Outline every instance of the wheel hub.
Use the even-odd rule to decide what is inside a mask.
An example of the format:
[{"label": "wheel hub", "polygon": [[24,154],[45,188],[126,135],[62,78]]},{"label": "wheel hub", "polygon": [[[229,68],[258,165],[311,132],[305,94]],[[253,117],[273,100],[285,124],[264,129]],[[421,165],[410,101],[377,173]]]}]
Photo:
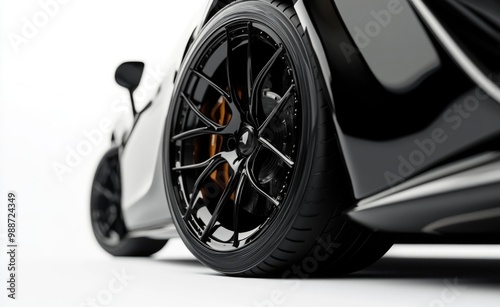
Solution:
[{"label": "wheel hub", "polygon": [[238,143],[238,151],[241,156],[246,157],[250,156],[253,152],[257,146],[257,144],[255,132],[254,128],[250,126],[246,126],[241,129],[241,130]]}]

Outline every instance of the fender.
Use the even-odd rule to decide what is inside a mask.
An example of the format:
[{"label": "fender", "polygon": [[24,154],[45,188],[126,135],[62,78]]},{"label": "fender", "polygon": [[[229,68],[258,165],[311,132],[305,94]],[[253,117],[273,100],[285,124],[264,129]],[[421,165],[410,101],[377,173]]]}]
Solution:
[{"label": "fender", "polygon": [[[331,100],[331,108],[343,154],[352,184],[355,197],[361,199],[390,188],[414,177],[437,165],[454,159],[471,147],[488,141],[500,135],[500,128],[497,124],[500,112],[496,102],[482,91],[454,61],[422,20],[408,0],[331,0],[296,1],[295,6],[306,28],[316,53]],[[442,81],[452,78],[456,81],[452,84]],[[479,108],[471,106],[477,101],[481,103]],[[391,69],[395,64],[399,69]],[[433,146],[423,145],[432,142]],[[466,111],[467,106],[473,111]],[[410,31],[413,35],[406,35]]]}]

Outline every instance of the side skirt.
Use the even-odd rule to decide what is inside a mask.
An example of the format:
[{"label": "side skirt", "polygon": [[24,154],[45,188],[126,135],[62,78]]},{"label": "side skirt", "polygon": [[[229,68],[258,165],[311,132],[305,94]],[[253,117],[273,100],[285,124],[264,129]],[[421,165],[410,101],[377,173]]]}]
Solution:
[{"label": "side skirt", "polygon": [[470,158],[430,171],[393,188],[359,202],[357,206],[348,213],[349,217],[361,224],[374,230],[401,233],[452,234],[487,234],[500,233],[500,152],[491,152]]}]

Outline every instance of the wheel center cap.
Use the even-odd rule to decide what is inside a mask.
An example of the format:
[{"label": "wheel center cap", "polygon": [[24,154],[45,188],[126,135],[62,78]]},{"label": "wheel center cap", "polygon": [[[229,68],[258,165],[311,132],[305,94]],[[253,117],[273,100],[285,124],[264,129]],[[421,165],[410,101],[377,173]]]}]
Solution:
[{"label": "wheel center cap", "polygon": [[251,154],[255,148],[256,146],[255,130],[250,126],[244,126],[246,127],[242,128],[240,134],[238,142],[238,149],[241,154],[245,156],[247,156]]}]

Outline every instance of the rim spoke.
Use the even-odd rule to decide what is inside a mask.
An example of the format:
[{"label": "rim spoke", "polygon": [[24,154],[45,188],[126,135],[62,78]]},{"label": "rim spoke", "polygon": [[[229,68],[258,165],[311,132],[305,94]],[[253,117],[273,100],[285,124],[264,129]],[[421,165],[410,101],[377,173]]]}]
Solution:
[{"label": "rim spoke", "polygon": [[248,163],[246,166],[246,171],[247,177],[249,182],[256,191],[263,196],[268,200],[274,204],[275,206],[279,206],[279,201],[275,199],[260,188],[259,183],[258,185],[257,180],[254,176],[251,170],[250,169]]},{"label": "rim spoke", "polygon": [[118,220],[118,215],[117,213],[113,214],[109,213],[105,216],[100,216],[101,223],[101,228],[106,237],[109,237],[112,230],[114,230],[114,226],[117,224]]},{"label": "rim spoke", "polygon": [[201,128],[197,128],[182,132],[172,137],[172,141],[174,142],[179,140],[183,140],[203,135],[212,134],[221,134],[221,132],[217,130],[207,127],[199,127]]},{"label": "rim spoke", "polygon": [[233,238],[233,246],[238,248],[239,244],[239,237],[238,226],[239,220],[238,222],[241,199],[241,198],[243,191],[244,183],[245,185],[246,176],[245,172],[242,172],[237,187],[236,187],[234,204],[233,211],[233,227],[234,231]]},{"label": "rim spoke", "polygon": [[231,79],[232,73],[231,73],[233,67],[231,58],[232,54],[232,42],[230,34],[228,27],[226,27],[227,50],[226,59],[226,70],[229,93],[231,97],[231,102],[239,106],[238,101],[238,96],[236,90],[236,89],[233,85]]},{"label": "rim spoke", "polygon": [[187,165],[183,166],[179,166],[172,168],[173,171],[177,171],[194,169],[206,167],[211,163],[218,159],[220,159],[221,155],[220,153],[219,153],[204,161],[200,163]]},{"label": "rim spoke", "polygon": [[230,100],[230,95],[216,84],[208,77],[206,76],[202,73],[192,69],[190,70],[199,77],[204,80],[212,87],[223,96],[227,99]]},{"label": "rim spoke", "polygon": [[231,178],[224,190],[220,198],[210,219],[204,230],[200,240],[204,242],[208,239],[208,237],[211,233],[216,221],[217,221],[222,210],[225,204],[230,197],[234,188],[235,182],[239,181],[239,174],[235,172],[234,178]]},{"label": "rim spoke", "polygon": [[214,172],[215,170],[224,160],[219,157],[219,158],[212,159],[208,164],[208,165],[198,177],[193,187],[193,191],[185,214],[183,218],[186,219],[190,216],[195,204],[195,199],[196,201],[198,197],[197,197],[201,189],[201,185],[210,175],[210,174]]},{"label": "rim spoke", "polygon": [[261,137],[258,139],[261,144],[275,154],[285,162],[289,167],[293,167],[294,163],[291,159],[280,151],[275,147],[268,141],[265,139]]},{"label": "rim spoke", "polygon": [[107,223],[103,222],[101,225],[102,230],[104,235],[106,236],[104,237],[108,237],[110,236],[111,226]]},{"label": "rim spoke", "polygon": [[291,93],[295,86],[296,85],[292,84],[283,96],[279,100],[277,104],[263,123],[258,129],[259,137],[266,128],[274,117],[275,116],[282,110],[291,94]]},{"label": "rim spoke", "polygon": [[251,98],[252,96],[252,108],[253,116],[256,117],[257,115],[257,111],[256,109],[257,105],[256,98],[257,92],[261,85],[265,79],[265,77],[268,73],[274,63],[283,50],[283,46],[280,46],[275,52],[268,62],[265,65],[261,70],[257,76],[253,84],[252,93]]},{"label": "rim spoke", "polygon": [[95,182],[93,185],[93,187],[96,191],[102,195],[111,202],[116,203],[118,203],[120,200],[119,196],[118,196],[110,190],[99,183]]},{"label": "rim spoke", "polygon": [[253,84],[252,85],[253,80],[252,63],[252,53],[251,55],[252,47],[252,35],[253,27],[251,22],[248,22],[247,26],[248,34],[247,55],[247,92],[249,99],[250,100],[252,92],[252,88]]},{"label": "rim spoke", "polygon": [[111,180],[114,187],[119,189],[120,185],[120,179],[119,175],[117,171],[114,171],[110,173],[110,180]]},{"label": "rim spoke", "polygon": [[200,111],[196,106],[191,99],[190,99],[182,92],[181,91],[181,96],[183,99],[188,105],[193,112],[197,115],[200,120],[208,126],[214,128],[214,129],[223,127],[213,121]]},{"label": "rim spoke", "polygon": [[112,229],[113,229],[116,224],[118,220],[118,216],[116,213],[112,218],[107,221],[107,223],[109,226],[110,231]]}]

